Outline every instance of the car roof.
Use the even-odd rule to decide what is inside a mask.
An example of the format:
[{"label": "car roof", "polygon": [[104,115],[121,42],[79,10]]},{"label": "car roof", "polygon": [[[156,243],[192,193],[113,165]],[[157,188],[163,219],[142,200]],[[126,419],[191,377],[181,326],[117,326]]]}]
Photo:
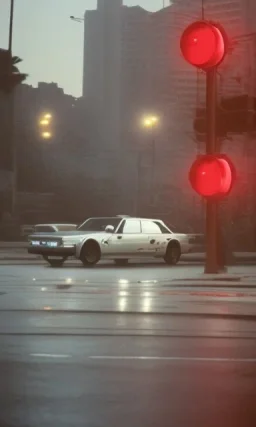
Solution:
[{"label": "car roof", "polygon": [[[126,215],[119,215],[115,216],[100,216],[90,217],[87,219],[119,219],[120,221],[124,219],[129,220],[127,219],[136,220],[143,220],[158,221],[162,221],[158,218],[151,218],[139,217],[135,217]],[[85,219],[84,223],[86,221]]]},{"label": "car roof", "polygon": [[117,215],[117,216],[93,217],[87,218],[90,219],[105,219],[109,218],[113,219],[116,218],[122,220],[124,219],[129,220],[127,219],[136,220],[143,220],[158,221],[162,221],[158,218],[151,218],[139,217],[135,217],[126,215]]},{"label": "car roof", "polygon": [[142,222],[142,220],[151,221],[161,221],[160,219],[154,218],[137,217],[136,217],[127,217],[123,219],[141,220]]}]

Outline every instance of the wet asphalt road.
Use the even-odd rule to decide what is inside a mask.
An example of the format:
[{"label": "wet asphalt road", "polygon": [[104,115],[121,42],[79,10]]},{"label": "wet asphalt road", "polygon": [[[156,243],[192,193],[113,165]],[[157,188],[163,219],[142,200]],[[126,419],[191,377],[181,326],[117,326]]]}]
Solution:
[{"label": "wet asphalt road", "polygon": [[183,266],[171,268],[152,266],[137,266],[127,269],[119,269],[101,266],[92,270],[85,270],[77,266],[54,270],[42,265],[26,266],[2,265],[0,279],[0,367],[1,371],[0,392],[0,426],[17,427],[121,427],[170,427],[217,427],[251,427],[256,425],[256,408],[255,404],[256,386],[256,325],[254,317],[246,318],[247,313],[255,314],[255,296],[252,288],[242,297],[237,297],[235,288],[231,290],[212,284],[206,294],[202,283],[184,288],[176,282],[172,285],[170,279],[187,277],[202,272],[202,267],[193,266],[191,270]]},{"label": "wet asphalt road", "polygon": [[207,427],[253,427],[256,421],[255,392],[256,366],[256,349],[254,340],[219,338],[161,338],[107,337],[57,337],[14,336],[1,338],[1,356],[0,360],[1,372],[0,394],[1,402],[0,425],[12,427],[68,427],[72,426],[85,427],[128,427],[132,426],[163,427],[176,426]]}]

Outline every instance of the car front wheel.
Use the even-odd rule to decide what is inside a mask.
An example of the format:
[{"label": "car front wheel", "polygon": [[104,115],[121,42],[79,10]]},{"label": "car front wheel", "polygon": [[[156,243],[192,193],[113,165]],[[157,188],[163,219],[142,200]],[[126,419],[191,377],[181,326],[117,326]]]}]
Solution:
[{"label": "car front wheel", "polygon": [[85,267],[91,267],[98,263],[101,257],[101,254],[99,246],[96,242],[92,240],[85,243],[81,251],[80,259]]},{"label": "car front wheel", "polygon": [[166,253],[164,257],[166,264],[171,265],[175,265],[179,262],[181,254],[181,251],[180,246],[178,242],[170,242],[167,248]]}]

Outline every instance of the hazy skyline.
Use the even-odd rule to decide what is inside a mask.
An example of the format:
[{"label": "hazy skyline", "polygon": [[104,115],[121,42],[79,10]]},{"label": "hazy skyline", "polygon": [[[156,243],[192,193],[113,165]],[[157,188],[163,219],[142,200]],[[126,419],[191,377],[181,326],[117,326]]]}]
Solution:
[{"label": "hazy skyline", "polygon": [[[29,74],[28,83],[34,86],[37,85],[38,81],[55,82],[61,87],[63,87],[66,93],[76,96],[80,96],[82,92],[83,37],[83,25],[70,20],[68,16],[73,15],[79,17],[83,17],[85,9],[95,9],[97,0],[15,0],[14,28],[13,39],[13,54],[20,56],[23,60],[21,70]],[[0,48],[8,48],[9,15],[10,0],[2,0],[0,7]],[[139,5],[145,9],[154,11],[161,8],[163,4],[163,0],[124,0],[124,4],[131,6],[135,5]],[[168,0],[165,1],[167,6]]]}]

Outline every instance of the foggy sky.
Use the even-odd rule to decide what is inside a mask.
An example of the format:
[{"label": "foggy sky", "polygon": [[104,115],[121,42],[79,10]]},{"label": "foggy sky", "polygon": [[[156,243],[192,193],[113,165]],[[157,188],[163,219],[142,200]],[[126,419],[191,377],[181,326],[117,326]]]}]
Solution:
[{"label": "foggy sky", "polygon": [[[83,36],[83,25],[78,23],[72,22],[69,18],[70,15],[81,17],[83,16],[85,9],[94,9],[96,6],[96,0],[15,0],[14,34],[13,37],[13,53],[21,57],[24,60],[20,71],[27,72],[30,76],[27,83],[36,85],[38,81],[54,82],[58,83],[60,87],[63,87],[66,93],[76,96],[80,96],[82,89]],[[7,48],[8,44],[9,9],[10,0],[1,0],[0,9],[0,48]],[[145,9],[154,11],[161,8],[163,4],[163,0],[126,0],[123,4],[130,5],[139,5]]]}]

